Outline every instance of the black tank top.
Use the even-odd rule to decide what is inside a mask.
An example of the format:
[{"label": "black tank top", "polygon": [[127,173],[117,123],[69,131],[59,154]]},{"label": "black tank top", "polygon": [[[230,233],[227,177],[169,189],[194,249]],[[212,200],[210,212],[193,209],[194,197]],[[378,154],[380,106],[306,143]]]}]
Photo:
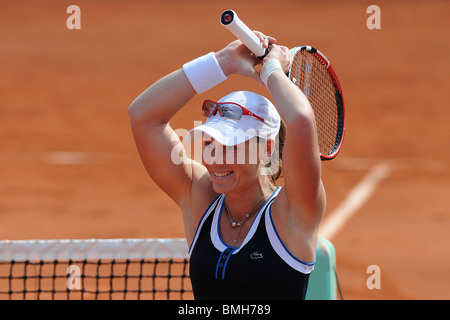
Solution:
[{"label": "black tank top", "polygon": [[213,201],[205,212],[198,226],[192,243],[189,249],[190,261],[190,275],[195,299],[304,299],[306,294],[309,276],[314,267],[314,263],[306,263],[294,257],[283,244],[276,231],[271,216],[271,205],[280,190],[279,186],[272,195],[261,208],[257,214],[245,239],[240,247],[231,247],[224,243],[220,236],[219,223],[225,196],[221,194]]}]

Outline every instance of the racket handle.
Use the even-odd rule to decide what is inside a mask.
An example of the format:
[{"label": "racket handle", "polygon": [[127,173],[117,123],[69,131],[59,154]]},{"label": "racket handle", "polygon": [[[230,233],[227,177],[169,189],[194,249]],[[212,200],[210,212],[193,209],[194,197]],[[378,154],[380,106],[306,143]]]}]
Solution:
[{"label": "racket handle", "polygon": [[227,29],[233,33],[244,45],[260,59],[264,58],[268,53],[268,48],[264,48],[261,42],[257,36],[239,19],[236,13],[232,10],[227,10],[222,13],[220,20],[221,24]]}]

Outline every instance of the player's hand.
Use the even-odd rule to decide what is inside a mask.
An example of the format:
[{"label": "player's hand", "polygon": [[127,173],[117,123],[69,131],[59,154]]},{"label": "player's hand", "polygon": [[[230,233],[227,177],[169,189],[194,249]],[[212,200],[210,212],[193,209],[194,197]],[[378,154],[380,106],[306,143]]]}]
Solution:
[{"label": "player's hand", "polygon": [[257,64],[261,63],[259,59],[252,54],[248,48],[243,45],[241,41],[237,40],[231,43],[223,49],[216,53],[216,57],[225,75],[228,76],[232,74],[238,74],[244,76],[249,77],[259,82],[259,74],[254,68]]},{"label": "player's hand", "polygon": [[293,60],[289,48],[288,48],[284,46],[279,46],[275,44],[269,45],[270,51],[267,56],[263,59],[263,64],[267,61],[271,59],[275,59],[279,60],[284,72],[286,73],[288,72]]},{"label": "player's hand", "polygon": [[254,30],[255,35],[257,36],[263,45],[264,48],[268,48],[269,46],[274,44],[276,43],[276,39],[270,36],[267,36],[262,33],[262,32]]},{"label": "player's hand", "polygon": [[[237,40],[231,43],[223,49],[216,53],[216,57],[222,69],[226,76],[233,74],[237,74],[251,78],[258,82],[260,86],[264,86],[260,79],[258,71],[255,70],[255,66],[263,62],[255,56],[241,41]],[[272,37],[266,36],[262,33],[258,31],[254,31],[255,35],[259,38],[265,48],[276,43],[276,39]]]}]

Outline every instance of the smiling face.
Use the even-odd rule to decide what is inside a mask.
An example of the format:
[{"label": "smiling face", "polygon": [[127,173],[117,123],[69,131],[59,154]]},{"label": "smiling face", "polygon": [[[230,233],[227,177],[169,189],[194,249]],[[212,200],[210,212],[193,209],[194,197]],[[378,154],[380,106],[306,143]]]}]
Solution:
[{"label": "smiling face", "polygon": [[256,137],[235,146],[228,147],[221,144],[209,136],[205,135],[204,142],[203,155],[202,160],[210,175],[213,187],[216,193],[226,193],[230,191],[235,191],[244,190],[254,184],[259,178],[264,165],[261,160],[266,159],[266,144],[258,142]]}]

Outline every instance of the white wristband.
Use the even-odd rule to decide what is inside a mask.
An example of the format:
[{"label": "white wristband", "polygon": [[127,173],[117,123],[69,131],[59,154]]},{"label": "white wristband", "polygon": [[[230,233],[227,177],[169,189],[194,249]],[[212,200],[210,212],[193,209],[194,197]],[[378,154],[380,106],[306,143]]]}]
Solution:
[{"label": "white wristband", "polygon": [[207,54],[191,61],[183,65],[183,70],[191,84],[197,93],[200,94],[219,84],[227,79],[227,76],[225,75],[216,58],[214,52],[211,52]]},{"label": "white wristband", "polygon": [[284,72],[279,61],[276,59],[271,59],[266,62],[265,62],[260,71],[260,78],[266,86],[267,88],[267,82],[270,75],[275,72],[278,71]]}]

